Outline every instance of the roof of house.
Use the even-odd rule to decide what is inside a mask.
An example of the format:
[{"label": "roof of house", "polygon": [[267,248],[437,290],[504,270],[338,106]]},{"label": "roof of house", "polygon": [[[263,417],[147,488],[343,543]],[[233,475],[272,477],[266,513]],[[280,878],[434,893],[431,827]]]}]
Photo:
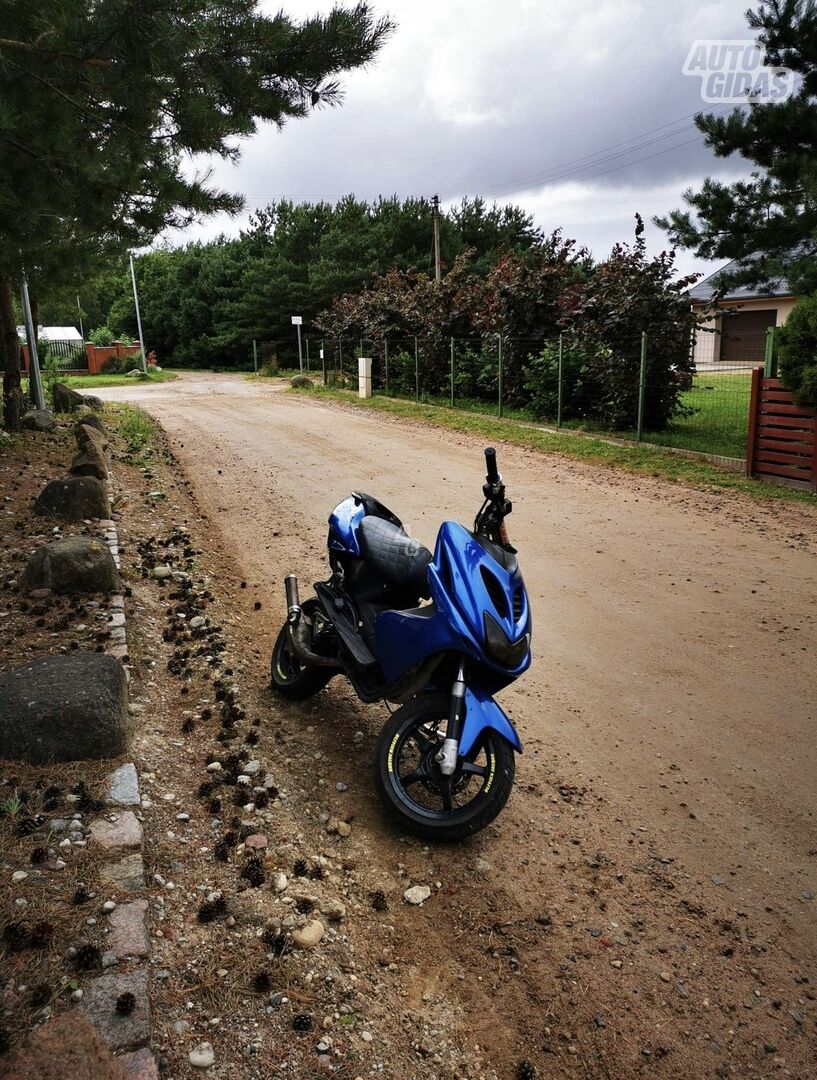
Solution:
[{"label": "roof of house", "polygon": [[[47,341],[56,341],[81,342],[82,338],[79,331],[74,326],[54,326],[50,327],[40,326],[38,334],[39,339]],[[18,334],[22,340],[26,340],[26,332],[24,326],[17,326]]]},{"label": "roof of house", "polygon": [[[782,277],[760,285],[736,285],[728,288],[721,300],[744,300],[774,298],[794,295],[786,279]],[[721,275],[729,275],[743,268],[740,261],[733,260],[718,271],[701,281],[689,291],[688,295],[693,302],[702,303],[711,300],[717,291]]]}]

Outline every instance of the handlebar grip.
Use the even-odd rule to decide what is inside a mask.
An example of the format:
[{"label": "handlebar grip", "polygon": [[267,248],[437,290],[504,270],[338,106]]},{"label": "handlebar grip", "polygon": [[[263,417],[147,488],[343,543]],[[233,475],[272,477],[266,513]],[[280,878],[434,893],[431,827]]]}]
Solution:
[{"label": "handlebar grip", "polygon": [[496,451],[493,447],[489,447],[484,450],[487,472],[487,481],[492,484],[497,482],[499,478],[499,474],[496,461]]}]

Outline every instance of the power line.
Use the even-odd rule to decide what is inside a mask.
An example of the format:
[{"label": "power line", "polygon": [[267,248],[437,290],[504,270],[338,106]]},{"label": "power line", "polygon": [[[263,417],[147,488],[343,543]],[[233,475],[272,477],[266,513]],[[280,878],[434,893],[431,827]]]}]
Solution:
[{"label": "power line", "polygon": [[[575,159],[564,162],[548,170],[507,181],[484,190],[485,195],[506,188],[518,189],[518,185],[529,183],[543,183],[562,178],[647,147],[694,129],[694,125],[686,125],[641,143],[638,141],[667,127],[673,126],[690,117],[683,117],[657,128],[651,129],[631,138]],[[609,151],[625,146],[630,143],[638,143],[606,157],[602,157]]]}]

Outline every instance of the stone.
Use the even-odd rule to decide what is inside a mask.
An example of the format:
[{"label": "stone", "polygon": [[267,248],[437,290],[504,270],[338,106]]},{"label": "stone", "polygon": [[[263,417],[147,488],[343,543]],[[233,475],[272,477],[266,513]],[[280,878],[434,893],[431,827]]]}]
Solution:
[{"label": "stone", "polygon": [[306,925],[293,931],[292,936],[292,940],[296,947],[303,949],[310,949],[315,947],[320,942],[324,935],[325,929],[323,923],[319,920],[315,919],[309,921]]},{"label": "stone", "polygon": [[83,416],[76,424],[74,428],[75,438],[79,446],[83,445],[84,440],[88,437],[88,433],[85,429],[90,428],[94,429],[104,436],[107,434],[106,429],[101,419],[92,413]]},{"label": "stone", "polygon": [[278,892],[283,892],[287,889],[289,882],[286,874],[282,872],[278,872],[273,877],[273,887]]},{"label": "stone", "polygon": [[144,1048],[134,1052],[122,1055],[118,1060],[124,1068],[130,1080],[160,1080],[160,1074],[156,1060],[149,1049]]},{"label": "stone", "polygon": [[170,578],[172,571],[172,567],[162,564],[155,566],[152,570],[152,576],[158,580],[162,580]]},{"label": "stone", "polygon": [[303,388],[312,387],[314,384],[312,379],[304,375],[296,375],[290,379],[290,385],[295,388]]},{"label": "stone", "polygon": [[121,591],[121,580],[109,548],[102,540],[86,536],[78,536],[62,539],[43,545],[31,555],[20,579],[20,588],[26,592],[41,588],[47,588],[58,594],[99,593],[108,593]]},{"label": "stone", "polygon": [[431,888],[426,885],[416,885],[405,890],[403,895],[406,902],[412,905],[422,905],[431,895]]},{"label": "stone", "polygon": [[147,926],[148,901],[141,899],[117,907],[110,915],[110,932],[107,940],[107,944],[118,960],[134,957],[146,957],[150,950]]},{"label": "stone", "polygon": [[99,441],[89,438],[83,447],[78,450],[72,460],[69,471],[72,475],[97,477],[102,482],[108,478],[109,471],[106,457]]},{"label": "stone", "polygon": [[106,518],[110,513],[110,504],[101,480],[94,476],[71,476],[63,478],[51,480],[37,497],[33,508],[34,514],[70,522],[96,518]]},{"label": "stone", "polygon": [[189,1050],[188,1059],[192,1067],[206,1069],[211,1067],[215,1062],[215,1053],[212,1044],[206,1041],[199,1044],[190,1051]]},{"label": "stone", "polygon": [[131,733],[131,723],[127,708],[127,682],[124,670],[113,658],[97,653],[77,652],[72,654],[42,657],[11,670],[0,679],[0,757],[40,765],[55,761],[70,761],[120,756],[126,749]]},{"label": "stone", "polygon": [[352,829],[350,824],[344,821],[338,821],[336,828],[337,835],[343,838],[350,837]]},{"label": "stone", "polygon": [[663,982],[668,983],[672,981],[672,978],[670,973],[666,971],[659,972],[659,977]]},{"label": "stone", "polygon": [[326,899],[320,906],[320,912],[324,915],[331,921],[340,921],[346,916],[346,907],[340,900],[334,899]]},{"label": "stone", "polygon": [[25,413],[21,421],[23,430],[28,430],[49,433],[55,430],[56,424],[53,414],[47,409],[42,410],[34,409]]},{"label": "stone", "polygon": [[120,849],[141,849],[143,832],[141,824],[132,811],[126,810],[117,816],[117,821],[109,821],[102,818],[96,819],[90,823],[90,829],[91,839],[99,846],[107,850]]},{"label": "stone", "polygon": [[[135,1050],[147,1045],[150,1037],[150,1021],[148,997],[148,976],[144,969],[128,972],[114,972],[96,977],[87,984],[79,1009],[85,1017],[96,1029],[111,1050]],[[136,1005],[130,1014],[122,1015],[116,1012],[116,1000],[123,993],[133,993]]]},{"label": "stone", "polygon": [[131,854],[122,857],[118,860],[102,864],[99,870],[100,876],[103,882],[122,892],[127,893],[139,891],[145,887],[144,866],[141,854]]},{"label": "stone", "polygon": [[86,402],[82,395],[71,389],[61,382],[57,380],[52,387],[52,398],[54,410],[59,413],[69,413],[74,412],[85,406]]},{"label": "stone", "polygon": [[0,1066],[4,1080],[64,1080],[68,1076],[77,1080],[129,1080],[130,1074],[123,1063],[115,1058],[99,1033],[76,1011],[58,1015],[33,1030],[20,1048],[8,1059],[4,1058]]},{"label": "stone", "polygon": [[97,396],[87,394],[83,396],[83,404],[95,411],[101,411],[104,405],[102,399]]},{"label": "stone", "polygon": [[257,833],[247,837],[245,841],[245,848],[249,850],[262,850],[267,848],[268,844],[268,838],[265,834]]},{"label": "stone", "polygon": [[136,768],[133,763],[125,763],[117,768],[108,778],[108,787],[105,799],[109,804],[120,805],[140,805],[140,788]]}]

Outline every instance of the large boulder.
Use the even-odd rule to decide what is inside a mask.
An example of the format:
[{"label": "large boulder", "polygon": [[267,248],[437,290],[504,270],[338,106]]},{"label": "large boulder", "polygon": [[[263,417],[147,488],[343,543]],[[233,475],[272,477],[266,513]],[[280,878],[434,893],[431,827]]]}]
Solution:
[{"label": "large boulder", "polygon": [[[103,438],[98,432],[94,432],[96,439],[90,433],[72,460],[69,472],[76,476],[92,476],[104,481],[108,477],[108,468],[103,445]],[[93,432],[89,427],[88,432]]]},{"label": "large boulder", "polygon": [[313,380],[304,375],[296,375],[290,379],[291,386],[295,388],[305,388],[314,386]]},{"label": "large boulder", "polygon": [[43,657],[13,669],[0,679],[0,757],[40,765],[53,761],[68,761],[114,757],[126,751],[131,731],[127,707],[127,684],[124,669],[115,659],[100,653],[77,652],[72,654]]},{"label": "large boulder", "polygon": [[67,387],[64,383],[58,381],[54,383],[52,391],[52,397],[54,410],[59,413],[68,413],[75,412],[86,404],[85,400],[82,395]]},{"label": "large boulder", "polygon": [[95,411],[99,411],[102,410],[104,404],[101,398],[97,396],[87,394],[83,396],[83,404]]},{"label": "large boulder", "polygon": [[110,505],[102,483],[98,478],[89,476],[70,476],[50,481],[37,498],[34,505],[34,513],[41,516],[57,518],[67,522],[84,520],[90,518],[108,518],[110,514]]},{"label": "large boulder", "polygon": [[86,593],[108,593],[121,591],[121,581],[112,555],[107,545],[103,541],[85,536],[77,536],[56,541],[45,545],[34,552],[24,570],[19,583],[23,591],[45,588],[61,594]]},{"label": "large boulder", "polygon": [[54,431],[56,424],[53,414],[47,409],[40,410],[36,409],[32,409],[25,413],[21,422],[24,430],[30,430],[42,432],[50,432]]},{"label": "large boulder", "polygon": [[7,1080],[64,1080],[68,1076],[77,1080],[127,1080],[131,1075],[120,1060],[115,1057],[101,1036],[87,1020],[74,1010],[59,1015],[33,1030],[19,1049],[4,1063],[2,1076]]}]

